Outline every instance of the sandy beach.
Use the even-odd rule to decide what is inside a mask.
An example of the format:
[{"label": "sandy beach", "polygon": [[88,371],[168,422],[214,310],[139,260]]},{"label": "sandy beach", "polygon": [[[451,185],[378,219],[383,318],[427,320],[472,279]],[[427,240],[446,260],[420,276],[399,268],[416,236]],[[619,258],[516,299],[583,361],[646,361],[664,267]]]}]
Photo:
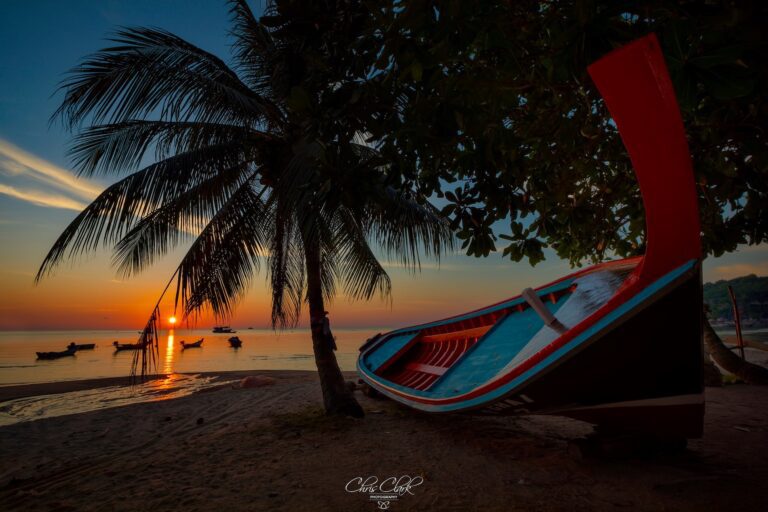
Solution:
[{"label": "sandy beach", "polygon": [[[513,417],[429,416],[356,393],[367,413],[363,420],[330,418],[321,415],[318,379],[313,372],[275,371],[257,373],[275,380],[271,385],[243,390],[232,386],[244,373],[221,373],[221,384],[186,397],[20,423],[0,428],[0,500],[3,510],[73,511],[340,510],[378,511],[379,505],[363,492],[354,492],[356,477],[422,476],[424,481],[387,506],[391,510],[762,510],[768,501],[768,391],[763,387],[739,385],[708,389],[704,438],[690,441],[688,450],[679,455],[616,461],[583,458],[572,442],[591,432],[589,425],[559,417]],[[2,388],[2,399],[110,385],[115,382],[68,383],[65,387],[34,385]]]}]

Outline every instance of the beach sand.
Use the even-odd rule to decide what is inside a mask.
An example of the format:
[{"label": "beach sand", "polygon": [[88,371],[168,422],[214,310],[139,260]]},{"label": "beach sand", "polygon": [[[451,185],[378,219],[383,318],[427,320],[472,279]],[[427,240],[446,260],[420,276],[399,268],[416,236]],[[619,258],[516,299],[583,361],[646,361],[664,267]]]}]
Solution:
[{"label": "beach sand", "polygon": [[[226,384],[182,398],[37,420],[0,428],[0,510],[61,511],[254,511],[259,510],[310,511],[375,511],[381,508],[365,494],[345,492],[346,484],[355,477],[421,475],[425,482],[387,507],[391,511],[458,510],[670,510],[767,510],[768,490],[768,388],[740,385],[706,389],[707,409],[704,438],[690,441],[684,454],[619,461],[584,459],[571,442],[591,432],[589,425],[559,417],[513,417],[431,416],[411,411],[389,401],[375,400],[356,393],[368,415],[362,420],[323,417],[317,378],[313,372],[257,372],[275,379],[274,385],[240,390]],[[47,390],[35,386],[3,388],[2,399],[63,390],[49,384]],[[222,382],[243,374],[222,374]],[[86,384],[68,384],[69,389],[82,389]],[[92,380],[87,386],[104,385]]]}]

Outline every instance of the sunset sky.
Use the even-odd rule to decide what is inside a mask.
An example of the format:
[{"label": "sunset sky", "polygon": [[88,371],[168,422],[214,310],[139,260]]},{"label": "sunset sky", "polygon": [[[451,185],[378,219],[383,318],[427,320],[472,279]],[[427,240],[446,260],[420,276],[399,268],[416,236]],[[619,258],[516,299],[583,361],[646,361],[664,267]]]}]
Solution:
[{"label": "sunset sky", "polygon": [[[62,97],[54,92],[64,73],[82,57],[106,45],[104,37],[121,24],[163,27],[228,60],[228,15],[223,0],[92,0],[52,1],[4,0],[0,8],[0,214],[0,330],[45,329],[140,329],[180,257],[183,247],[142,275],[129,281],[120,281],[110,266],[109,251],[60,268],[56,275],[35,287],[32,278],[51,244],[74,216],[110,182],[106,179],[78,180],[71,171],[66,154],[69,135],[59,124],[47,124]],[[519,293],[524,287],[539,285],[569,272],[569,265],[553,257],[533,268],[525,263],[513,263],[496,255],[480,260],[457,254],[445,258],[440,265],[426,260],[420,274],[412,275],[390,264],[394,287],[393,304],[377,301],[353,304],[341,296],[331,307],[331,319],[337,327],[389,327],[430,320],[492,303]],[[746,247],[734,254],[705,261],[705,282],[752,273],[768,275],[768,247]],[[266,327],[269,319],[269,299],[262,275],[230,323],[237,326]],[[204,318],[200,325],[206,327],[213,321]]]}]

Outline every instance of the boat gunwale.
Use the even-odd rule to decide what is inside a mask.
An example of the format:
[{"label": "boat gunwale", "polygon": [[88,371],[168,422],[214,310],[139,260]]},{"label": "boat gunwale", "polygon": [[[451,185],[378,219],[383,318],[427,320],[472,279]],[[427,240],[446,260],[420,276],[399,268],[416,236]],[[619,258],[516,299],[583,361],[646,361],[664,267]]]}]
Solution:
[{"label": "boat gunwale", "polygon": [[[473,318],[473,314],[479,316],[514,307],[526,303],[521,294],[475,310],[431,322],[397,329],[386,333],[368,347],[363,346],[358,358],[358,362],[365,359],[368,355],[395,336],[414,334],[414,338],[373,371],[376,374],[389,366],[391,360],[395,359],[417,342],[421,331],[435,327],[456,323]],[[623,259],[604,262],[585,268],[533,289],[537,292],[546,293],[552,293],[560,290],[557,285],[570,286],[575,279],[596,272],[613,267],[633,266],[633,271],[639,267],[643,257],[638,256]],[[509,315],[507,313],[498,318],[491,329]],[[628,276],[627,281],[632,277]],[[555,290],[548,290],[555,287]]]},{"label": "boat gunwale", "polygon": [[[359,359],[394,336],[408,334],[430,328],[449,324],[471,318],[476,314],[485,314],[492,313],[494,308],[499,310],[525,303],[525,299],[519,294],[498,302],[467,312],[462,313],[434,321],[398,329],[386,333],[368,347],[363,347],[364,351],[360,355]],[[551,292],[548,289],[591,273],[612,267],[629,266],[634,267],[633,273],[639,268],[643,259],[643,255],[599,263],[577,271],[540,286],[533,288],[537,292]],[[633,276],[628,276],[626,281],[630,280]]]}]

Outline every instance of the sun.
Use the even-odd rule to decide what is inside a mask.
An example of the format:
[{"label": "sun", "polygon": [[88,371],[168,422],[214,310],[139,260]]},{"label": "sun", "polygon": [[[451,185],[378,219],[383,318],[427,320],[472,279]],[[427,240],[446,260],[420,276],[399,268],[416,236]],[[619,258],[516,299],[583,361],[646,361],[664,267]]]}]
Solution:
[{"label": "sun", "polygon": [[175,324],[177,320],[175,316],[171,316],[168,320],[171,325],[173,325]]}]

